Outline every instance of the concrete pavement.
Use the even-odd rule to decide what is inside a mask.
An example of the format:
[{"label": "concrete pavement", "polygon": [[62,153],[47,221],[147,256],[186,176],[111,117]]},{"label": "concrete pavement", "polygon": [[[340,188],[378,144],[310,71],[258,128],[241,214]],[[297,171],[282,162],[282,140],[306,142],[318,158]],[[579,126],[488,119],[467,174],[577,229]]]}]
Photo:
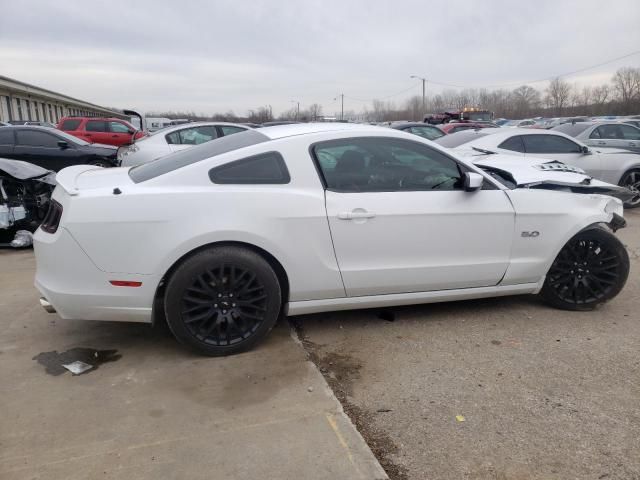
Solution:
[{"label": "concrete pavement", "polygon": [[[178,345],[165,329],[136,324],[62,321],[55,315],[46,314],[37,303],[38,295],[32,285],[34,266],[33,252],[0,250],[0,379],[0,478],[5,479],[233,479],[382,479],[387,477],[362,438],[350,422],[315,366],[307,360],[303,349],[291,335],[287,323],[279,325],[264,344],[252,352],[225,358],[200,358]],[[74,348],[113,350],[110,361],[80,376],[50,368],[50,372],[33,357],[46,361]]]}]

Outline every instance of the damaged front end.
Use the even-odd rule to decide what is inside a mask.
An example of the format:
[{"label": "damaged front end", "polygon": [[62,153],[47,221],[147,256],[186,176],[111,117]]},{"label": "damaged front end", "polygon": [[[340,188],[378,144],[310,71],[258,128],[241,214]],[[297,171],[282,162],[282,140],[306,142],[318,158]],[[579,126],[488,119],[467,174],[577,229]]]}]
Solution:
[{"label": "damaged front end", "polygon": [[47,212],[52,192],[55,187],[55,173],[26,162],[0,158],[0,246],[26,247],[31,245],[31,233],[37,229]]},{"label": "damaged front end", "polygon": [[541,162],[540,159],[526,159],[503,155],[492,155],[479,159],[474,159],[474,163],[494,178],[509,188],[523,188],[559,191],[583,194],[597,194],[610,196],[618,199],[625,203],[631,202],[638,198],[638,193],[628,188],[607,183],[593,178],[585,173],[582,169],[556,161]]}]

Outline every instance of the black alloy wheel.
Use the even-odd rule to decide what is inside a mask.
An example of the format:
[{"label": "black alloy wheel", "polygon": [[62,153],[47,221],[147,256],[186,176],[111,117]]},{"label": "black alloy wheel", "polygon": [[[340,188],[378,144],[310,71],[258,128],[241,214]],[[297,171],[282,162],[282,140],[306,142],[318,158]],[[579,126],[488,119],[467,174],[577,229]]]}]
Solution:
[{"label": "black alloy wheel", "polygon": [[620,182],[620,186],[626,187],[634,193],[635,193],[635,197],[625,202],[624,205],[627,208],[635,208],[640,206],[640,170],[632,170],[624,174]]},{"label": "black alloy wheel", "polygon": [[187,259],[173,274],[167,286],[165,305],[169,327],[180,341],[207,355],[226,355],[248,349],[267,334],[276,323],[281,307],[280,289],[277,276],[267,261],[254,252],[235,247],[223,247],[200,252]]},{"label": "black alloy wheel", "polygon": [[625,285],[629,271],[629,257],[623,244],[611,233],[601,228],[593,228],[579,233],[567,242],[554,261],[547,275],[541,294],[546,301],[555,307],[572,310],[589,310],[617,295]]}]

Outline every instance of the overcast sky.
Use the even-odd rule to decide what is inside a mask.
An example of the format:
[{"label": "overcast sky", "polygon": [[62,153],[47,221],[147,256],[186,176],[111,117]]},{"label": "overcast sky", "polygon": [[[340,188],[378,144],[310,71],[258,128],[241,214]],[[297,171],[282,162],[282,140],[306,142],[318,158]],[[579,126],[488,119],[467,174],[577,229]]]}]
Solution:
[{"label": "overcast sky", "polygon": [[[422,91],[419,82],[408,77],[413,74],[428,77],[428,94],[447,88],[434,82],[476,87],[506,84],[510,87],[598,64],[640,49],[640,0],[466,1],[404,0],[400,2],[371,0],[163,1],[29,1],[0,0],[0,74],[102,105],[146,110],[176,110],[209,113],[232,110],[241,115],[251,108],[271,104],[276,114],[292,107],[291,100],[300,100],[301,108],[319,102],[327,115],[339,110],[339,102],[332,100],[340,93],[345,93],[345,109],[358,111],[372,98],[400,101]],[[594,84],[605,83],[619,66],[640,66],[640,54],[567,78],[571,82]],[[543,89],[543,82],[531,85]]]}]

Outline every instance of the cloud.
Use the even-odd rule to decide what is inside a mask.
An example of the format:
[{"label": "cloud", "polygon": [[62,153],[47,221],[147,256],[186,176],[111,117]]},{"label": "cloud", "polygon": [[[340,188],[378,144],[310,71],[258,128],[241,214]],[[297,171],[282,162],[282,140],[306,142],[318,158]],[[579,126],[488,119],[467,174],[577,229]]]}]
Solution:
[{"label": "cloud", "polygon": [[[429,78],[428,91],[433,93],[448,87],[433,82],[480,87],[486,85],[521,83],[579,69],[633,51],[640,45],[640,1],[624,0],[615,2],[548,0],[531,2],[487,1],[432,2],[421,0],[398,2],[366,0],[337,1],[255,0],[251,2],[205,1],[168,2],[140,0],[133,2],[52,2],[44,1],[5,2],[0,19],[0,61],[5,75],[103,105],[158,110],[190,110],[206,113],[233,110],[241,114],[257,106],[271,104],[276,112],[289,109],[294,98],[304,105],[320,103],[328,113],[338,108],[333,99],[339,93],[365,100],[387,96],[415,86],[415,90],[392,98],[401,99],[420,92],[419,82],[409,78],[413,73]],[[640,55],[567,79],[572,82],[600,83],[622,65],[640,65]],[[354,110],[365,104],[352,101]]]}]

